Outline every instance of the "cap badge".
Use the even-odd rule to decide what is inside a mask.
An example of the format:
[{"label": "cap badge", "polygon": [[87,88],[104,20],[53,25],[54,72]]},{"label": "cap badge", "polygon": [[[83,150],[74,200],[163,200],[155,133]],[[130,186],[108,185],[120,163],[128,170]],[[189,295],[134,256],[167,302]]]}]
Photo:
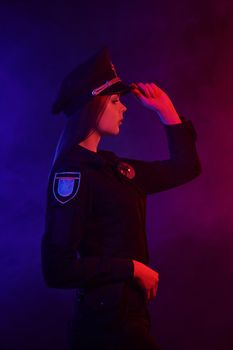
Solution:
[{"label": "cap badge", "polygon": [[115,67],[113,63],[111,61],[111,67],[116,77],[117,77],[117,75]]}]

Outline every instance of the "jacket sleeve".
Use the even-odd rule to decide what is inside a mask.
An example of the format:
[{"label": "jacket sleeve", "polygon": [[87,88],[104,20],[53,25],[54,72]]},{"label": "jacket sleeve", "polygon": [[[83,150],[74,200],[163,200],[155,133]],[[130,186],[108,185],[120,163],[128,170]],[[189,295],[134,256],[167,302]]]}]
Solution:
[{"label": "jacket sleeve", "polygon": [[[78,190],[75,197],[63,203],[56,199],[55,178],[55,171],[52,171],[49,181],[48,188],[48,193],[45,232],[42,238],[41,250],[42,272],[47,286],[53,288],[73,288],[90,287],[111,282],[122,282],[133,278],[133,260],[114,257],[89,256],[81,257],[77,254],[86,230],[86,226],[90,216],[91,210],[91,195],[87,179],[84,172],[80,171],[81,177]],[[60,168],[61,172],[67,171],[67,168]],[[74,169],[68,168],[69,172]]]},{"label": "jacket sleeve", "polygon": [[185,120],[182,116],[182,123],[170,125],[164,125],[168,143],[170,158],[166,160],[156,161],[145,161],[122,158],[121,160],[130,164],[134,167],[136,176],[135,180],[146,194],[151,194],[169,189],[183,184],[190,181],[198,176],[201,172],[201,167],[196,148],[195,143],[197,137],[196,132],[191,121],[189,120]]}]

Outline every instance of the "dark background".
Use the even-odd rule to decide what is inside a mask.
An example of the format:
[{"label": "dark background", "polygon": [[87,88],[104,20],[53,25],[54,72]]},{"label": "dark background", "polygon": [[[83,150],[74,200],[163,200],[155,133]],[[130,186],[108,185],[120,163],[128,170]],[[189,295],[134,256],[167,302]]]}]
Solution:
[{"label": "dark background", "polygon": [[[1,116],[0,138],[1,146],[1,226],[0,256],[1,260],[0,321],[1,337],[0,346],[2,350],[34,349],[49,349],[66,350],[67,326],[72,314],[74,291],[49,289],[45,285],[41,274],[40,243],[44,225],[45,202],[47,179],[55,147],[66,118],[51,116],[50,109],[62,78],[77,65],[94,53],[103,45],[108,45],[120,76],[127,81],[155,82],[168,93],[180,114],[193,121],[198,134],[198,148],[203,168],[202,175],[187,185],[149,197],[148,205],[148,238],[151,262],[150,266],[160,271],[160,283],[157,298],[149,306],[152,317],[152,332],[159,340],[164,350],[233,350],[233,285],[232,188],[233,169],[232,164],[233,145],[232,138],[233,115],[232,111],[233,65],[233,10],[232,1],[223,0],[108,1],[93,1],[22,2],[0,1],[0,94]],[[164,130],[156,114],[140,105],[133,96],[127,96],[124,100],[128,108],[126,119],[119,136],[106,138],[100,147],[112,150],[119,155],[148,160],[167,158],[168,153]]]}]

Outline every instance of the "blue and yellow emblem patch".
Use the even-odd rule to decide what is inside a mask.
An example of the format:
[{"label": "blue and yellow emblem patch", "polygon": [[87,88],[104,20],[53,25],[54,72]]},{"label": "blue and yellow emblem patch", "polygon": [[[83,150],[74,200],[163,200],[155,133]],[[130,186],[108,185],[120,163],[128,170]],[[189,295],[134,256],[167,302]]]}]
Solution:
[{"label": "blue and yellow emblem patch", "polygon": [[80,186],[81,174],[80,172],[58,172],[60,173],[55,173],[54,177],[53,186],[53,193],[56,200],[63,204],[67,203],[69,201],[74,198],[77,194]]}]

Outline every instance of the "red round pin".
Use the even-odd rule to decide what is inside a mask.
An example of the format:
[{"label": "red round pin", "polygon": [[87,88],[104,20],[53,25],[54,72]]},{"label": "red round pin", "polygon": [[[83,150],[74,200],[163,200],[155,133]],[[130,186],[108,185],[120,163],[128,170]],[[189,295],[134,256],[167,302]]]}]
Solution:
[{"label": "red round pin", "polygon": [[129,164],[124,162],[120,162],[117,167],[119,173],[125,176],[130,179],[133,179],[135,176],[135,171],[133,167]]}]

